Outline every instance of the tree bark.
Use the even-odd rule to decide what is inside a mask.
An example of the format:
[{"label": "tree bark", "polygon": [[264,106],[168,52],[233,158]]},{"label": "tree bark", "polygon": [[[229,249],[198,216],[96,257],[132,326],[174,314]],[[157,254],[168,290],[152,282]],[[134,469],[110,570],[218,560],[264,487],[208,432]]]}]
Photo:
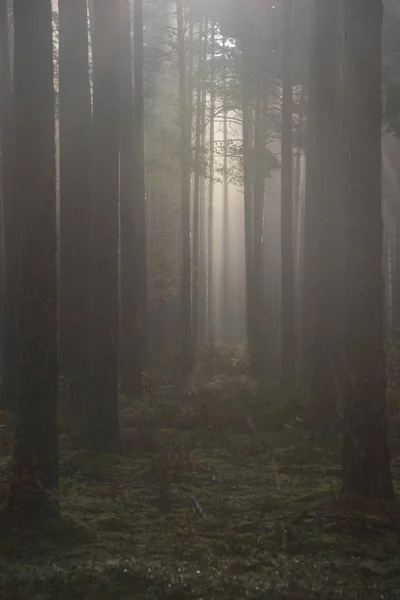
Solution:
[{"label": "tree bark", "polygon": [[214,175],[215,167],[214,163],[215,149],[215,87],[214,83],[215,73],[215,24],[211,22],[210,60],[210,135],[209,139],[210,155],[209,182],[208,209],[208,276],[207,297],[208,319],[208,337],[209,343],[213,343],[215,334],[214,309],[214,241],[213,237],[214,217]]},{"label": "tree bark", "polygon": [[249,61],[249,43],[246,35],[244,32],[242,42],[242,63],[240,66],[241,89],[242,129],[243,151],[243,180],[244,202],[245,273],[246,277],[246,317],[247,339],[251,363],[254,364],[254,301],[253,244],[253,189],[251,171],[252,171],[251,150],[252,126],[251,108],[250,104],[249,75],[250,66]]},{"label": "tree bark", "polygon": [[182,373],[185,377],[192,370],[193,362],[192,319],[191,294],[191,263],[190,240],[190,176],[189,159],[190,143],[188,132],[188,119],[186,71],[184,21],[182,0],[176,0],[178,37],[178,51],[180,102],[180,123],[181,135],[180,142],[181,164],[181,195],[182,217],[182,269],[181,292],[181,331]]},{"label": "tree bark", "polygon": [[55,151],[52,20],[51,0],[38,0],[34,3],[14,0],[14,115],[15,175],[13,183],[14,199],[22,216],[22,273],[18,309],[18,340],[20,348],[18,408],[14,455],[15,463],[8,505],[12,518],[31,522],[44,517],[58,515],[57,384],[57,299]]},{"label": "tree bark", "polygon": [[[148,367],[149,359],[148,336],[148,301],[146,211],[145,167],[144,128],[144,47],[143,32],[144,28],[143,11],[143,0],[134,0],[134,9],[133,13],[134,23],[134,190],[135,194],[134,215],[135,264],[135,279],[137,284],[135,310],[136,314],[136,358],[137,364],[136,371],[137,375],[142,374],[144,369]],[[137,378],[137,393],[142,392],[142,381]]]},{"label": "tree bark", "polygon": [[[222,307],[223,311],[222,316],[222,322],[223,338],[227,343],[231,337],[231,307],[229,287],[230,277],[229,235],[229,227],[230,223],[229,214],[229,194],[228,153],[229,149],[228,142],[228,113],[226,99],[224,97],[223,114],[223,205],[222,258],[223,262],[222,267],[223,273],[222,292],[223,296]],[[227,48],[226,41],[224,38],[223,49],[224,54],[223,77],[223,82],[226,87],[227,81]]]},{"label": "tree bark", "polygon": [[295,367],[294,316],[293,248],[292,215],[293,210],[292,189],[292,158],[293,136],[292,126],[293,112],[293,0],[283,0],[283,34],[284,38],[283,57],[282,121],[281,158],[281,384],[286,385],[293,380]]},{"label": "tree bark", "polygon": [[93,8],[93,128],[94,150],[94,192],[92,230],[92,273],[91,304],[92,326],[92,391],[87,402],[86,447],[96,451],[118,453],[120,449],[118,409],[118,336],[119,314],[118,274],[119,196],[119,113],[118,70],[120,19],[119,10],[107,0],[95,0]]},{"label": "tree bark", "polygon": [[343,265],[340,256],[342,245],[342,215],[340,207],[342,200],[342,134],[341,69],[342,62],[341,41],[341,30],[342,24],[340,3],[327,0],[314,0],[310,64],[307,166],[306,225],[305,240],[306,247],[305,278],[305,337],[308,341],[308,366],[312,409],[312,423],[313,437],[321,439],[334,438],[336,433],[337,367],[341,311],[340,292],[342,285],[341,273]]},{"label": "tree bark", "polygon": [[199,317],[199,241],[200,225],[199,221],[200,213],[200,193],[201,163],[201,117],[202,105],[203,83],[204,76],[203,71],[205,63],[207,47],[206,40],[204,33],[204,23],[202,22],[199,29],[198,58],[196,93],[195,135],[194,177],[194,195],[193,218],[193,307],[192,316],[193,344],[197,347],[199,339],[198,329]]},{"label": "tree bark", "polygon": [[85,0],[79,1],[59,0],[59,87],[60,91],[59,110],[60,132],[60,266],[59,353],[62,372],[68,379],[68,396],[70,413],[74,415],[84,416],[86,399],[90,390],[90,244],[91,178],[91,105],[89,74],[87,5]]},{"label": "tree bark", "polygon": [[[204,167],[205,141],[205,132],[206,128],[205,124],[206,114],[206,91],[203,85],[201,105],[200,130],[201,164],[202,173],[200,177],[199,192],[199,265],[198,288],[198,302],[199,306],[198,311],[199,316],[198,327],[198,339],[200,348],[205,346],[207,338],[207,306],[206,283],[206,259],[207,255],[206,246],[206,197]],[[207,31],[205,31],[205,48],[204,52],[207,53]]]},{"label": "tree bark", "polygon": [[17,303],[20,273],[21,217],[19,207],[14,197],[13,190],[13,147],[11,63],[10,59],[8,9],[7,0],[0,0],[0,64],[1,74],[0,91],[1,113],[0,117],[1,155],[1,171],[4,245],[4,300],[2,317],[3,321],[2,354],[2,384],[1,407],[5,409],[15,411],[17,406],[18,384],[18,336]]},{"label": "tree bark", "polygon": [[345,324],[344,347],[345,372],[344,389],[343,492],[381,498],[393,495],[387,439],[387,428],[383,331],[382,219],[381,192],[381,62],[382,0],[347,0],[345,12],[344,78],[344,112],[346,171],[346,231]]},{"label": "tree bark", "polygon": [[260,378],[265,371],[265,354],[264,350],[265,340],[265,295],[264,286],[265,282],[263,254],[263,229],[265,182],[265,156],[264,107],[263,64],[263,49],[262,36],[259,36],[258,61],[258,73],[256,89],[254,125],[254,169],[253,212],[253,258],[254,298],[253,319],[254,341],[253,366],[255,374]]},{"label": "tree bark", "polygon": [[121,358],[122,374],[122,392],[130,398],[142,394],[142,375],[148,361],[146,240],[145,187],[144,162],[144,143],[143,62],[143,7],[142,0],[134,0],[134,90],[132,83],[131,12],[129,0],[121,0],[121,17],[122,37],[120,59],[120,186],[121,268],[122,354]]}]

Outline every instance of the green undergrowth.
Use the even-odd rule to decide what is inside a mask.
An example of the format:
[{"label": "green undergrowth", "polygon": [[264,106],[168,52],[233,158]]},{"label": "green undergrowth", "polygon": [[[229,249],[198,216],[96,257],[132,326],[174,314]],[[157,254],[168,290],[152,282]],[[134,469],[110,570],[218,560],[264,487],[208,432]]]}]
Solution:
[{"label": "green undergrowth", "polygon": [[[43,524],[30,531],[0,531],[0,600],[43,600],[224,599],[276,600],[286,598],[299,600],[339,598],[380,599],[400,598],[400,522],[397,503],[362,503],[357,499],[339,499],[339,452],[337,447],[313,447],[308,440],[306,399],[300,397],[271,399],[244,376],[216,378],[207,383],[190,382],[184,390],[165,385],[151,391],[144,400],[131,402],[121,399],[121,419],[124,456],[100,455],[79,448],[78,437],[60,424],[62,521]],[[400,484],[400,457],[394,457],[393,471],[397,488]],[[6,480],[9,457],[2,457],[1,478]]]}]

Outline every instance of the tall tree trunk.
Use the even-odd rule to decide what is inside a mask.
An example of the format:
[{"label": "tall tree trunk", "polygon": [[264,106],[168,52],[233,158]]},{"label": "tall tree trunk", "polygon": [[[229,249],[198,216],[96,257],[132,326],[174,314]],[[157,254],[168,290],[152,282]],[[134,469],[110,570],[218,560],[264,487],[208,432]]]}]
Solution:
[{"label": "tall tree trunk", "polygon": [[4,252],[4,300],[1,317],[3,329],[2,343],[2,386],[1,405],[3,409],[15,410],[17,405],[18,363],[18,335],[17,306],[20,266],[21,220],[20,211],[13,194],[13,156],[11,64],[10,60],[8,9],[7,0],[0,0],[0,101],[1,173],[3,218]]},{"label": "tall tree trunk", "polygon": [[143,121],[144,115],[143,92],[143,7],[142,0],[134,0],[134,91],[132,84],[132,58],[130,0],[121,0],[121,14],[122,36],[120,66],[120,179],[121,266],[122,356],[122,392],[129,397],[140,395],[142,391],[142,373],[147,364],[148,356],[147,313],[146,229],[145,199],[144,148],[144,136]]},{"label": "tall tree trunk", "polygon": [[292,128],[293,106],[293,0],[283,0],[283,33],[284,37],[283,58],[282,122],[281,159],[281,380],[282,384],[288,384],[293,380],[295,367],[294,357],[295,353],[294,332],[294,293],[293,270],[292,195],[292,159],[293,133]]},{"label": "tall tree trunk", "polygon": [[[145,176],[144,119],[144,39],[143,0],[134,0],[134,9],[133,13],[134,23],[134,189],[135,195],[134,226],[135,252],[136,258],[135,263],[135,279],[137,284],[135,309],[136,313],[136,359],[137,363],[136,372],[141,374],[148,365],[149,358],[148,337],[148,294],[147,271],[146,203]],[[140,378],[137,382],[137,392],[142,392],[142,382]]]},{"label": "tall tree trunk", "polygon": [[264,286],[263,243],[263,227],[265,184],[265,146],[263,94],[265,90],[263,84],[263,49],[262,36],[260,36],[259,45],[258,72],[255,103],[254,138],[254,179],[253,222],[253,266],[254,288],[254,305],[253,309],[254,329],[254,351],[253,366],[257,376],[261,376],[265,370],[263,347],[265,343],[265,326]]},{"label": "tall tree trunk", "polygon": [[249,50],[247,36],[244,34],[242,44],[242,63],[240,67],[242,112],[243,165],[244,211],[245,264],[246,284],[246,316],[247,338],[251,362],[254,364],[254,356],[255,352],[254,341],[254,330],[255,314],[253,309],[254,285],[253,260],[253,190],[251,172],[252,168],[251,155],[252,122],[251,113],[249,91],[249,78],[248,74],[250,70],[249,57]]},{"label": "tall tree trunk", "polygon": [[345,11],[344,86],[344,120],[346,135],[346,229],[345,328],[344,344],[345,358],[343,465],[343,492],[381,498],[393,495],[387,439],[383,329],[382,220],[381,191],[381,62],[382,0],[347,0]]},{"label": "tall tree trunk", "polygon": [[88,448],[98,451],[119,453],[120,449],[118,407],[118,331],[119,315],[118,276],[118,257],[119,213],[118,209],[119,189],[119,115],[118,69],[120,18],[118,8],[107,0],[95,0],[93,10],[93,128],[94,150],[94,189],[92,231],[92,275],[91,304],[92,326],[92,390],[87,402],[86,444]]},{"label": "tall tree trunk", "polygon": [[[205,133],[206,128],[205,124],[206,114],[206,91],[203,85],[201,104],[200,131],[201,163],[201,167],[202,173],[200,177],[200,181],[199,200],[200,204],[199,209],[199,265],[198,288],[198,312],[199,316],[198,327],[198,340],[200,348],[205,346],[207,338],[207,321],[206,272],[206,258],[207,254],[206,247],[206,199],[205,186],[204,167]],[[206,57],[207,49],[207,32],[205,29],[205,47],[204,51]]]},{"label": "tall tree trunk", "polygon": [[[231,335],[230,325],[231,327],[231,306],[229,289],[230,275],[229,238],[229,226],[230,222],[229,215],[229,192],[228,169],[228,153],[229,149],[228,142],[228,113],[226,99],[224,96],[223,113],[223,200],[222,249],[222,267],[223,271],[222,292],[222,323],[223,339],[228,342]],[[226,41],[224,38],[223,49],[224,55],[223,78],[223,82],[226,87],[227,80],[227,46]]]},{"label": "tall tree trunk", "polygon": [[191,300],[191,268],[190,235],[190,183],[189,152],[190,148],[188,130],[187,88],[186,79],[185,38],[183,8],[183,0],[176,0],[177,16],[178,40],[179,81],[180,97],[180,117],[181,139],[180,143],[181,159],[181,194],[182,216],[182,257],[181,304],[181,336],[182,370],[183,375],[189,374],[193,365],[192,315]]},{"label": "tall tree trunk", "polygon": [[342,242],[342,229],[340,204],[342,196],[340,184],[342,177],[341,160],[342,154],[341,51],[341,3],[328,0],[314,0],[309,94],[307,171],[306,222],[305,242],[306,246],[305,279],[306,284],[305,321],[305,335],[309,342],[309,368],[310,388],[313,416],[312,430],[315,438],[331,438],[335,436],[336,422],[337,368],[339,333],[341,274],[342,263],[339,259]]},{"label": "tall tree trunk", "polygon": [[215,334],[214,309],[214,241],[213,237],[214,217],[214,175],[215,167],[214,163],[215,149],[215,87],[214,83],[215,73],[215,24],[211,22],[210,60],[210,136],[209,140],[210,152],[209,186],[208,207],[208,277],[207,296],[208,318],[208,338],[209,342],[213,341]]},{"label": "tall tree trunk", "polygon": [[59,0],[59,76],[60,97],[59,104],[60,138],[60,308],[59,352],[61,368],[69,383],[69,406],[72,414],[84,416],[86,399],[90,391],[90,291],[89,287],[90,269],[90,241],[91,177],[91,105],[89,75],[87,2],[71,2],[67,0]]},{"label": "tall tree trunk", "polygon": [[15,161],[14,197],[23,219],[21,287],[18,304],[19,342],[20,347],[18,409],[14,456],[15,464],[8,505],[10,512],[17,519],[30,521],[58,514],[57,385],[57,299],[55,153],[52,18],[51,0],[38,0],[34,3],[23,0],[14,0],[14,125]]},{"label": "tall tree trunk", "polygon": [[395,218],[395,235],[394,242],[393,271],[392,309],[392,330],[394,338],[398,341],[400,333],[400,216],[399,211],[397,208]]},{"label": "tall tree trunk", "polygon": [[201,166],[201,117],[202,105],[203,83],[204,76],[203,72],[206,57],[205,53],[207,49],[206,39],[204,33],[204,23],[202,22],[199,29],[198,58],[196,92],[195,136],[194,176],[194,195],[193,218],[193,301],[192,320],[193,342],[196,347],[199,340],[198,330],[199,314],[199,237],[200,229],[199,225],[200,209],[200,190]]},{"label": "tall tree trunk", "polygon": [[193,98],[194,76],[194,56],[195,52],[194,45],[194,30],[193,19],[190,8],[186,12],[186,16],[189,25],[188,46],[188,63],[187,82],[188,126],[188,132],[190,148],[191,149],[193,116]]}]

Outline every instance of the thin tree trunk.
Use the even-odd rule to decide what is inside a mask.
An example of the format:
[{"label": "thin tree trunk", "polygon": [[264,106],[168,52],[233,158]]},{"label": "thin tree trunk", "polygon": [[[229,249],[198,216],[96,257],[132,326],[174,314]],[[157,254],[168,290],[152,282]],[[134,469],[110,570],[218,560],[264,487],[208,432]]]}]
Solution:
[{"label": "thin tree trunk", "polygon": [[206,57],[204,53],[207,51],[206,39],[204,35],[204,24],[202,21],[199,31],[198,56],[198,64],[196,94],[195,142],[194,173],[194,196],[193,219],[193,309],[192,313],[193,329],[193,342],[196,347],[199,340],[198,330],[199,314],[199,236],[200,230],[199,226],[200,206],[200,189],[201,167],[201,119],[203,84],[204,77],[203,72]]},{"label": "thin tree trunk", "polygon": [[[222,262],[223,277],[222,288],[222,322],[223,339],[228,342],[231,336],[231,307],[229,287],[230,275],[229,238],[229,192],[228,169],[228,113],[226,99],[224,97],[223,114],[223,217]],[[226,41],[224,38],[223,49],[224,54],[223,81],[226,87],[227,79],[227,56],[226,58],[227,48]]]},{"label": "thin tree trunk", "polygon": [[[148,367],[149,356],[148,339],[148,301],[146,211],[144,124],[144,39],[143,0],[134,0],[134,131],[134,168],[135,202],[134,237],[136,241],[135,250],[136,258],[135,263],[135,279],[137,284],[136,299],[136,357],[137,363],[136,371],[138,375],[142,373],[144,369]],[[138,392],[142,390],[142,380],[138,381]]]},{"label": "thin tree trunk", "polygon": [[342,229],[340,205],[342,197],[341,181],[342,177],[341,159],[343,154],[342,149],[341,54],[341,12],[339,3],[333,3],[329,0],[315,0],[313,12],[314,19],[312,33],[308,123],[309,133],[307,163],[306,230],[305,234],[306,254],[305,272],[306,294],[305,334],[309,345],[309,375],[313,420],[312,424],[313,436],[321,439],[334,438],[336,430],[337,362],[340,325],[340,298],[342,262],[339,258],[342,245]]},{"label": "thin tree trunk", "polygon": [[292,158],[293,136],[292,126],[293,108],[293,0],[283,0],[283,33],[284,37],[283,60],[282,120],[281,163],[281,381],[284,386],[293,380],[295,367],[294,317],[293,250],[292,215],[293,210],[292,199]]},{"label": "thin tree trunk", "polygon": [[396,211],[395,226],[394,250],[393,263],[393,283],[392,306],[392,330],[394,338],[398,340],[400,332],[400,216]]},{"label": "thin tree trunk", "polygon": [[254,321],[253,325],[255,350],[253,360],[253,366],[257,376],[261,376],[265,370],[263,346],[265,342],[265,307],[263,255],[263,227],[265,184],[265,147],[263,95],[264,90],[262,85],[263,51],[262,39],[259,39],[259,59],[256,95],[254,129],[255,133],[254,138],[254,189],[253,212],[253,266],[254,288],[254,307],[252,317]]},{"label": "thin tree trunk", "polygon": [[87,401],[86,446],[95,451],[119,453],[120,448],[118,409],[118,336],[119,314],[118,276],[119,196],[119,116],[118,68],[120,19],[119,10],[107,0],[95,0],[93,10],[93,92],[94,190],[92,238],[92,275],[91,304],[92,326],[92,392]]},{"label": "thin tree trunk", "polygon": [[1,172],[4,246],[4,301],[2,310],[3,334],[1,341],[2,347],[2,385],[1,408],[16,411],[18,388],[18,338],[17,303],[19,284],[20,263],[21,217],[19,208],[13,197],[13,156],[11,67],[10,58],[8,10],[7,0],[0,0],[0,100]]},{"label": "thin tree trunk", "polygon": [[181,138],[180,144],[181,160],[181,193],[182,215],[182,251],[181,314],[182,371],[183,375],[189,374],[193,365],[191,287],[190,224],[190,183],[189,152],[190,148],[187,123],[188,125],[187,93],[185,51],[185,40],[183,10],[183,0],[176,0],[178,36],[179,87],[180,91],[180,116]]},{"label": "thin tree trunk", "polygon": [[246,285],[246,315],[247,337],[251,362],[254,364],[254,328],[253,299],[254,295],[253,290],[254,283],[253,262],[253,195],[251,171],[251,134],[252,124],[249,91],[248,71],[250,68],[248,54],[248,41],[244,37],[242,47],[242,62],[240,74],[241,80],[242,118],[243,158],[244,215],[245,239],[245,263]]},{"label": "thin tree trunk", "polygon": [[55,149],[52,19],[52,0],[38,0],[34,3],[21,0],[14,0],[14,15],[15,48],[14,53],[14,103],[15,183],[13,199],[21,213],[23,222],[21,287],[18,302],[18,340],[20,348],[18,409],[14,455],[15,463],[9,498],[8,507],[13,518],[30,522],[49,516],[57,516],[59,512],[58,489],[57,410],[57,295]]},{"label": "thin tree trunk", "polygon": [[59,104],[60,138],[60,308],[59,350],[62,373],[68,378],[69,388],[68,398],[70,414],[84,416],[85,404],[90,388],[90,291],[89,287],[90,269],[91,154],[91,105],[89,75],[87,2],[71,2],[67,0],[59,0],[59,59],[60,97]]},{"label": "thin tree trunk", "polygon": [[193,98],[194,76],[194,31],[193,20],[192,15],[190,9],[187,12],[187,16],[189,23],[188,50],[188,62],[187,85],[188,111],[188,134],[191,147],[192,134],[193,112]]},{"label": "thin tree trunk", "polygon": [[146,242],[145,180],[144,167],[144,141],[143,64],[143,9],[142,0],[134,0],[134,91],[132,85],[132,60],[130,4],[129,0],[121,0],[121,22],[123,30],[123,42],[121,46],[121,96],[120,133],[120,184],[121,238],[121,300],[122,322],[122,392],[130,398],[142,394],[142,373],[148,362]]},{"label": "thin tree trunk", "polygon": [[[206,91],[203,86],[201,105],[200,130],[201,164],[201,168],[202,174],[200,178],[200,183],[199,200],[200,204],[199,209],[199,258],[198,297],[199,309],[198,334],[199,346],[204,348],[207,338],[207,319],[206,310],[207,306],[206,287],[206,258],[207,254],[206,247],[206,199],[205,188],[204,165],[205,133]],[[205,48],[204,52],[207,53],[207,31],[205,31]]]},{"label": "thin tree trunk", "polygon": [[210,135],[209,141],[210,149],[209,189],[208,204],[208,277],[207,296],[208,318],[208,339],[211,344],[213,342],[215,334],[214,309],[214,245],[213,233],[214,221],[214,173],[215,167],[214,163],[215,149],[215,87],[214,83],[215,73],[215,24],[211,22],[210,60],[210,123],[209,127]]},{"label": "thin tree trunk", "polygon": [[387,440],[387,412],[386,408],[383,327],[382,221],[381,188],[381,62],[382,0],[347,0],[345,15],[344,82],[344,120],[346,135],[346,227],[345,330],[344,341],[345,375],[344,385],[343,492],[381,498],[393,496]]}]

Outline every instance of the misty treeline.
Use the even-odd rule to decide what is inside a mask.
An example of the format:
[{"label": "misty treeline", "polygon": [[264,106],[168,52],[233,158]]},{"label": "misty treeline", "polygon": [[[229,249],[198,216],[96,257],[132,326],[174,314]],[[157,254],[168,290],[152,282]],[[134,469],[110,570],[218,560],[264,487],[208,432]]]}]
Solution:
[{"label": "misty treeline", "polygon": [[[249,371],[256,380],[278,379],[283,389],[309,389],[313,417],[311,425],[313,440],[343,438],[343,492],[382,498],[393,495],[388,452],[385,389],[385,348],[400,326],[400,203],[385,203],[385,230],[382,225],[381,144],[397,135],[400,108],[399,61],[400,18],[394,2],[387,2],[384,20],[381,0],[144,0],[13,0],[0,0],[0,82],[2,221],[1,288],[2,305],[1,336],[2,408],[16,415],[14,465],[7,506],[13,515],[31,518],[58,514],[57,399],[63,389],[69,415],[79,426],[82,444],[95,452],[121,453],[118,408],[119,394],[131,399],[143,393],[144,373],[166,368],[180,382],[195,370],[198,353],[221,343],[247,343]],[[386,34],[382,60],[382,30]]]}]

